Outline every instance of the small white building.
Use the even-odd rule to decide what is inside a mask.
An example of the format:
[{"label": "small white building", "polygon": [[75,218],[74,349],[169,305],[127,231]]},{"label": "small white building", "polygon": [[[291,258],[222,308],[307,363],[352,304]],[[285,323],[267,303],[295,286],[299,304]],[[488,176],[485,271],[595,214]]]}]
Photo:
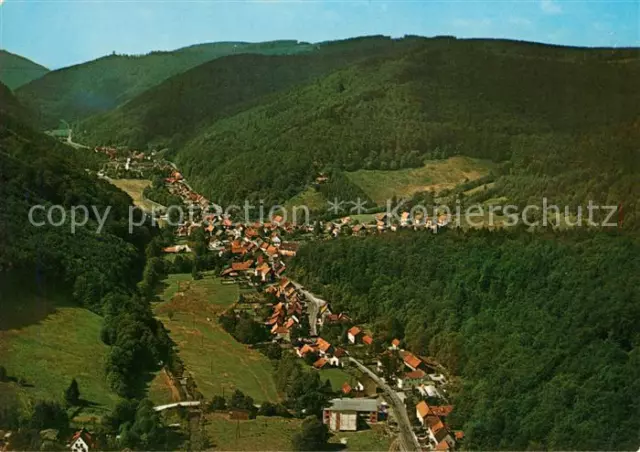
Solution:
[{"label": "small white building", "polygon": [[92,448],[95,449],[95,444],[90,434],[84,429],[82,429],[74,434],[70,442],[69,447],[72,452],[89,452]]},{"label": "small white building", "polygon": [[354,344],[355,344],[362,333],[362,331],[359,327],[355,326],[351,328],[348,331],[347,335],[349,343]]}]

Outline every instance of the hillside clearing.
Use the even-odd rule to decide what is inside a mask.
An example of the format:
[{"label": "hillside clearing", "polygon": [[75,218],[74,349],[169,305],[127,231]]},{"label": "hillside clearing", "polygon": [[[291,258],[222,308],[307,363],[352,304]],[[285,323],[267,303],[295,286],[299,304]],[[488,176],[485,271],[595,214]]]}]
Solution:
[{"label": "hillside clearing", "polygon": [[362,189],[379,205],[383,205],[394,196],[398,198],[409,197],[417,192],[432,190],[436,193],[444,189],[452,188],[463,182],[477,179],[487,175],[495,165],[491,161],[458,156],[442,160],[435,160],[427,161],[423,167],[389,171],[375,170],[359,170],[354,172],[346,173],[348,178]]},{"label": "hillside clearing", "polygon": [[320,377],[323,381],[328,379],[331,383],[332,389],[337,392],[341,390],[343,384],[346,382],[350,384],[355,385],[355,377],[349,374],[343,370],[339,368],[329,368],[320,370]]},{"label": "hillside clearing", "polygon": [[[26,385],[20,386],[16,382],[0,383],[0,401],[17,399],[23,408],[28,408],[35,400],[62,400],[64,391],[74,377],[78,381],[82,398],[88,405],[77,413],[85,416],[89,414],[101,415],[113,408],[119,399],[108,387],[104,370],[104,363],[109,349],[100,339],[102,318],[89,310],[69,304],[67,298],[62,294],[46,291],[44,295],[29,294],[21,285],[20,290],[9,287],[8,295],[15,301],[2,306],[3,320],[0,324],[0,361],[11,377],[26,380]],[[33,314],[30,323],[27,313]],[[20,297],[20,303],[15,302],[16,297]]]},{"label": "hillside clearing", "polygon": [[[304,191],[293,197],[286,202],[284,206],[287,212],[293,213],[293,208],[296,207],[306,206],[311,211],[319,211],[327,208],[327,201],[323,195],[313,187],[309,187]],[[299,210],[300,218],[297,218],[297,222],[301,221],[304,214],[303,210]],[[292,218],[288,219],[292,221]]]},{"label": "hillside clearing", "polygon": [[129,195],[132,199],[134,204],[146,211],[151,211],[155,206],[157,209],[160,205],[149,200],[144,197],[143,194],[144,189],[151,186],[151,181],[146,179],[108,179],[108,181]]},{"label": "hillside clearing", "polygon": [[264,355],[238,342],[230,335],[222,329],[217,320],[220,313],[231,306],[237,301],[240,290],[237,285],[225,285],[217,278],[210,274],[206,274],[202,280],[191,280],[190,275],[171,275],[168,279],[163,302],[155,306],[156,314],[170,332],[171,337],[177,345],[177,350],[185,365],[187,371],[193,375],[199,391],[207,398],[224,393],[228,396],[234,389],[239,389],[254,398],[257,402],[278,400],[271,363]]},{"label": "hillside clearing", "polygon": [[226,415],[216,413],[207,415],[205,429],[209,440],[216,450],[251,451],[259,450],[272,451],[291,451],[291,440],[294,434],[300,431],[302,419],[288,419],[276,417],[261,417],[251,420],[241,421],[229,420]]}]

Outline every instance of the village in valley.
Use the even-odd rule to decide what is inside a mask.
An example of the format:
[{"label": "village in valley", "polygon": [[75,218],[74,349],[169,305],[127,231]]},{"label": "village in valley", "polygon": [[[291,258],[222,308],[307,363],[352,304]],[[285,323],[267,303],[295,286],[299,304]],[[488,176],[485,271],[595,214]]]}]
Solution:
[{"label": "village in valley", "polygon": [[[448,391],[452,378],[441,365],[428,357],[418,356],[405,349],[402,334],[376,334],[372,325],[361,323],[348,312],[335,310],[330,301],[319,298],[288,275],[287,267],[305,241],[335,239],[340,236],[391,233],[404,229],[422,230],[435,233],[451,220],[443,215],[432,220],[413,219],[405,211],[395,223],[383,211],[365,216],[349,217],[295,224],[276,214],[267,222],[255,221],[251,222],[211,212],[206,198],[192,189],[177,168],[154,153],[129,151],[108,147],[97,147],[94,152],[107,155],[109,160],[97,175],[116,184],[123,180],[147,180],[161,177],[162,187],[166,194],[180,200],[190,216],[172,228],[164,226],[170,219],[166,210],[143,193],[136,196],[155,205],[152,213],[170,235],[172,244],[161,249],[161,258],[175,266],[193,256],[201,258],[203,254],[216,261],[216,274],[205,268],[193,268],[189,279],[198,280],[205,274],[218,288],[239,287],[239,297],[227,309],[214,312],[221,318],[206,317],[205,328],[218,321],[228,333],[236,337],[225,325],[225,320],[235,323],[240,318],[248,318],[265,331],[260,342],[249,347],[278,349],[277,356],[294,356],[304,368],[330,383],[331,392],[322,409],[322,421],[344,447],[351,448],[348,440],[340,435],[371,431],[388,438],[385,442],[396,450],[455,450],[463,445],[464,433],[451,428],[447,420],[454,408],[449,402]],[[156,412],[190,409],[188,425],[190,443],[194,444],[193,434],[203,423],[204,406],[219,413],[221,408],[212,409],[216,403],[206,399],[212,394],[199,387],[198,373],[177,357],[178,366],[166,364],[161,372],[171,388],[171,403],[155,406]],[[172,305],[184,296],[188,281],[178,281],[177,289],[156,312],[170,331],[174,323]],[[90,428],[77,431],[67,445],[74,452],[85,452],[101,447]],[[260,406],[249,397],[251,409],[227,406],[222,401],[222,412],[233,422],[255,418]],[[2,444],[9,449],[11,432],[3,432]],[[327,177],[320,174],[315,183],[326,183]],[[194,311],[185,315],[195,316],[203,314]],[[375,447],[376,442],[369,442],[365,448]],[[188,269],[178,270],[187,275]]]},{"label": "village in valley", "polygon": [[[376,337],[369,326],[361,324],[347,312],[335,312],[330,301],[322,300],[287,276],[287,261],[296,255],[301,244],[309,240],[324,240],[346,235],[393,232],[403,228],[436,230],[447,225],[449,218],[442,216],[431,221],[412,221],[407,211],[402,214],[398,223],[389,222],[384,212],[372,215],[369,222],[355,221],[349,217],[298,225],[288,222],[280,215],[274,215],[269,222],[239,223],[232,217],[208,213],[209,200],[194,191],[176,168],[163,166],[166,176],[163,181],[168,192],[179,197],[196,214],[176,228],[176,244],[162,249],[168,257],[193,252],[188,243],[196,230],[204,232],[208,252],[225,259],[227,263],[219,274],[223,284],[237,284],[252,288],[253,295],[244,294],[234,307],[235,314],[248,312],[268,329],[272,343],[279,345],[283,352],[294,355],[316,372],[332,372],[336,395],[323,410],[323,421],[332,433],[352,432],[383,424],[390,435],[400,434],[400,449],[413,449],[417,441],[423,450],[454,450],[462,444],[464,433],[450,428],[446,420],[454,408],[448,401],[447,392],[450,377],[440,365],[427,357],[416,356],[404,348],[402,337]],[[135,162],[144,162],[144,155],[135,159],[127,158],[128,169],[136,172]],[[412,438],[403,438],[403,425],[409,417]],[[316,182],[321,183],[327,178],[321,174]],[[402,406],[394,405],[394,400],[401,400]],[[358,368],[367,367],[366,373]]]}]

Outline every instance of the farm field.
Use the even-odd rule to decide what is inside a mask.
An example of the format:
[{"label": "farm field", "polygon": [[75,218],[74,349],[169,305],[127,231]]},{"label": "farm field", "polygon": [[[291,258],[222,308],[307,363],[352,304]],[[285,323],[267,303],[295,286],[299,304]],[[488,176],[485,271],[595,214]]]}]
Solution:
[{"label": "farm field", "polygon": [[[24,410],[38,400],[62,400],[64,392],[73,378],[77,378],[82,398],[86,405],[72,414],[86,418],[94,415],[98,417],[112,409],[119,399],[108,387],[104,370],[104,363],[109,349],[99,338],[103,320],[97,314],[69,303],[67,296],[54,290],[46,290],[41,295],[31,291],[23,284],[2,280],[4,295],[14,298],[14,302],[1,307],[3,315],[0,324],[0,363],[6,367],[9,376],[16,380],[23,379],[26,384],[20,385],[16,382],[0,383],[0,406],[13,402],[18,402]],[[15,303],[15,297],[19,297],[21,302]]]},{"label": "farm field", "polygon": [[237,301],[240,290],[237,285],[225,285],[215,275],[205,273],[203,279],[194,281],[190,275],[171,275],[167,280],[162,302],[155,306],[155,313],[169,331],[188,372],[192,373],[198,389],[207,399],[223,393],[227,395],[238,388],[258,402],[267,401],[277,401],[278,397],[274,382],[272,365],[264,355],[238,342],[217,323],[218,315]]},{"label": "farm field", "polygon": [[249,451],[287,451],[291,450],[291,440],[294,434],[300,431],[302,419],[289,419],[277,417],[259,417],[255,419],[241,421],[229,420],[227,415],[215,413],[206,416],[205,430],[213,449],[218,450]]},{"label": "farm field", "polygon": [[487,175],[495,165],[490,161],[464,157],[453,157],[448,159],[427,161],[423,167],[387,171],[377,170],[360,170],[346,174],[349,179],[363,190],[379,205],[383,205],[394,196],[399,198],[408,197],[417,192],[421,191],[432,190],[436,193],[444,189],[452,188],[466,180],[474,180]]},{"label": "farm field", "polygon": [[146,179],[108,179],[109,182],[128,194],[132,199],[135,205],[147,211],[151,211],[155,207],[160,207],[160,205],[144,198],[143,194],[143,190],[147,187],[151,185],[151,181]]}]

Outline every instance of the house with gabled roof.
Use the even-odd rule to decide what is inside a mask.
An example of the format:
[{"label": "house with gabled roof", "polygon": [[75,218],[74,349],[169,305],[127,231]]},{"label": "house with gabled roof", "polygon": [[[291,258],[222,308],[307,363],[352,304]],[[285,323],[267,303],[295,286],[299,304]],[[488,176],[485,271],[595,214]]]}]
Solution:
[{"label": "house with gabled roof", "polygon": [[297,256],[296,255],[299,248],[299,244],[295,242],[285,242],[280,245],[279,249],[279,253],[284,256],[291,257]]},{"label": "house with gabled roof", "polygon": [[348,340],[351,344],[355,344],[359,339],[361,337],[362,331],[359,327],[355,326],[354,326],[348,330],[347,335]]},{"label": "house with gabled roof", "polygon": [[325,340],[319,337],[316,341],[316,345],[318,349],[321,356],[325,356],[330,354],[333,352],[334,348],[330,343]]},{"label": "house with gabled roof", "polygon": [[441,446],[439,447],[444,447],[441,443],[444,441],[448,447],[440,450],[447,450],[455,446],[455,440],[446,425],[438,415],[437,412],[447,411],[450,412],[449,408],[434,410],[434,407],[429,406],[425,401],[421,401],[416,406],[416,415],[421,424],[427,429],[432,447]]},{"label": "house with gabled roof", "polygon": [[314,362],[313,367],[319,370],[325,367],[329,364],[329,361],[325,358],[321,358]]},{"label": "house with gabled roof", "polygon": [[427,428],[428,433],[432,444],[436,447],[440,447],[439,451],[440,450],[449,450],[455,446],[455,440],[446,426],[440,419],[436,417],[437,418],[429,418],[429,424]]},{"label": "house with gabled roof", "polygon": [[269,245],[266,250],[265,252],[267,256],[271,257],[279,255],[278,254],[278,250],[275,246],[271,245]]},{"label": "house with gabled roof", "polygon": [[373,338],[369,335],[366,334],[362,336],[362,342],[366,345],[372,345],[373,343]]},{"label": "house with gabled roof", "polygon": [[286,341],[290,341],[290,329],[285,327],[286,326],[277,326],[276,324],[275,328],[272,329],[272,333],[276,335],[278,338]]},{"label": "house with gabled roof", "polygon": [[421,360],[417,357],[411,353],[406,353],[404,354],[403,359],[404,364],[413,371],[418,370],[423,364]]},{"label": "house with gabled roof", "polygon": [[362,224],[357,224],[351,227],[353,235],[360,236],[365,234],[366,233],[366,229],[364,225]]},{"label": "house with gabled roof", "polygon": [[304,344],[303,346],[295,350],[297,354],[300,358],[304,358],[307,354],[312,353],[316,353],[317,351],[316,347],[313,346],[308,344]]},{"label": "house with gabled roof", "polygon": [[255,270],[255,276],[260,277],[260,278],[262,282],[266,282],[271,274],[272,274],[272,270],[270,266],[266,263],[261,263]]},{"label": "house with gabled roof", "polygon": [[245,272],[250,270],[253,265],[254,261],[252,260],[246,260],[248,261],[240,262],[236,262],[232,263],[232,267],[231,267],[233,271],[241,272]]},{"label": "house with gabled roof", "polygon": [[85,428],[76,432],[71,439],[69,443],[70,450],[73,452],[88,452],[92,449],[96,449],[97,445],[93,437]]}]

